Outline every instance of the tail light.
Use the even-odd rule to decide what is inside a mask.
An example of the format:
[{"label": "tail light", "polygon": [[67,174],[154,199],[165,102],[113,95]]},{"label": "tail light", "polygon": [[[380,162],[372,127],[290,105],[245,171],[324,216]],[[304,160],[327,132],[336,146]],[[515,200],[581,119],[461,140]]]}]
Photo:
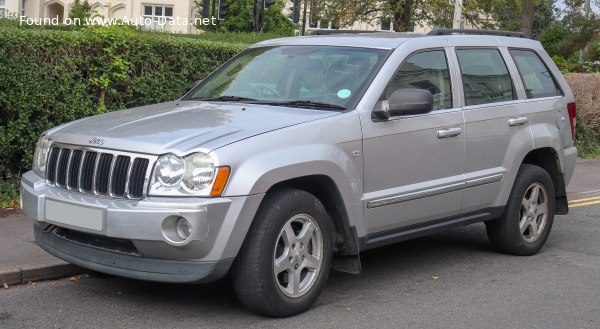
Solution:
[{"label": "tail light", "polygon": [[576,103],[568,103],[567,106],[571,128],[571,129],[573,140],[575,140],[576,136]]}]

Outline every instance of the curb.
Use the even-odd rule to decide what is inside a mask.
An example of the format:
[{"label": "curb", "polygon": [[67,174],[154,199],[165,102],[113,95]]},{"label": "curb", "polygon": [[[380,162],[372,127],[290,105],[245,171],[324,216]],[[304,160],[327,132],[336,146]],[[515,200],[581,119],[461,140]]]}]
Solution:
[{"label": "curb", "polygon": [[8,285],[16,285],[26,283],[30,281],[39,281],[63,278],[83,273],[83,269],[71,264],[59,261],[40,265],[27,265],[19,266],[9,269],[0,269],[0,288],[2,288],[2,284],[6,283]]}]

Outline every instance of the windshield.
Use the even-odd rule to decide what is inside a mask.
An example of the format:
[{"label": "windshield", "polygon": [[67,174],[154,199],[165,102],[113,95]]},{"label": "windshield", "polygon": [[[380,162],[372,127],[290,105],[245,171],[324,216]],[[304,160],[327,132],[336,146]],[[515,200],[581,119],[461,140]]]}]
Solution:
[{"label": "windshield", "polygon": [[299,106],[309,104],[325,107],[330,104],[334,108],[345,108],[356,95],[375,69],[379,67],[388,52],[384,50],[376,49],[324,46],[282,46],[250,49],[228,63],[208,78],[185,99],[196,100],[244,101],[243,102]]}]

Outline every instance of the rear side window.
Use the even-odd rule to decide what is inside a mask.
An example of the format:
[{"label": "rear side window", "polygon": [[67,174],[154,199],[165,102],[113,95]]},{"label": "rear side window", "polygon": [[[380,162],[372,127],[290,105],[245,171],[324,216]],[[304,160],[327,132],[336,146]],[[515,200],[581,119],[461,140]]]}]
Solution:
[{"label": "rear side window", "polygon": [[456,52],[461,70],[465,100],[466,106],[499,102],[514,100],[514,96],[513,85],[506,65],[498,49],[457,49]]},{"label": "rear side window", "polygon": [[433,110],[447,109],[452,107],[452,93],[449,70],[444,50],[432,50],[421,52],[414,54],[407,58],[399,68],[394,77],[387,86],[382,99],[389,99],[392,93],[400,89],[424,89],[430,91],[434,99],[434,105]]},{"label": "rear side window", "polygon": [[510,52],[514,60],[522,79],[526,92],[527,98],[535,98],[557,96],[561,96],[562,93],[556,82],[547,67],[535,52],[527,50],[520,50],[512,49]]}]

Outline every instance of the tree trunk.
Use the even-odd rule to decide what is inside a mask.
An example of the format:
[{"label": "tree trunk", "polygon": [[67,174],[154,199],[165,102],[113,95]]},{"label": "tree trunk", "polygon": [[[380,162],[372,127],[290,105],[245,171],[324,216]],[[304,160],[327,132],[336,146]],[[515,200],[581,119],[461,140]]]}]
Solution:
[{"label": "tree trunk", "polygon": [[535,0],[523,0],[523,9],[521,19],[521,30],[525,35],[529,37],[533,37],[533,29],[535,13]]},{"label": "tree trunk", "polygon": [[393,10],[393,15],[394,27],[395,31],[402,32],[414,31],[414,26],[412,18],[413,11],[412,11],[414,4],[414,0],[390,0],[390,6]]}]

